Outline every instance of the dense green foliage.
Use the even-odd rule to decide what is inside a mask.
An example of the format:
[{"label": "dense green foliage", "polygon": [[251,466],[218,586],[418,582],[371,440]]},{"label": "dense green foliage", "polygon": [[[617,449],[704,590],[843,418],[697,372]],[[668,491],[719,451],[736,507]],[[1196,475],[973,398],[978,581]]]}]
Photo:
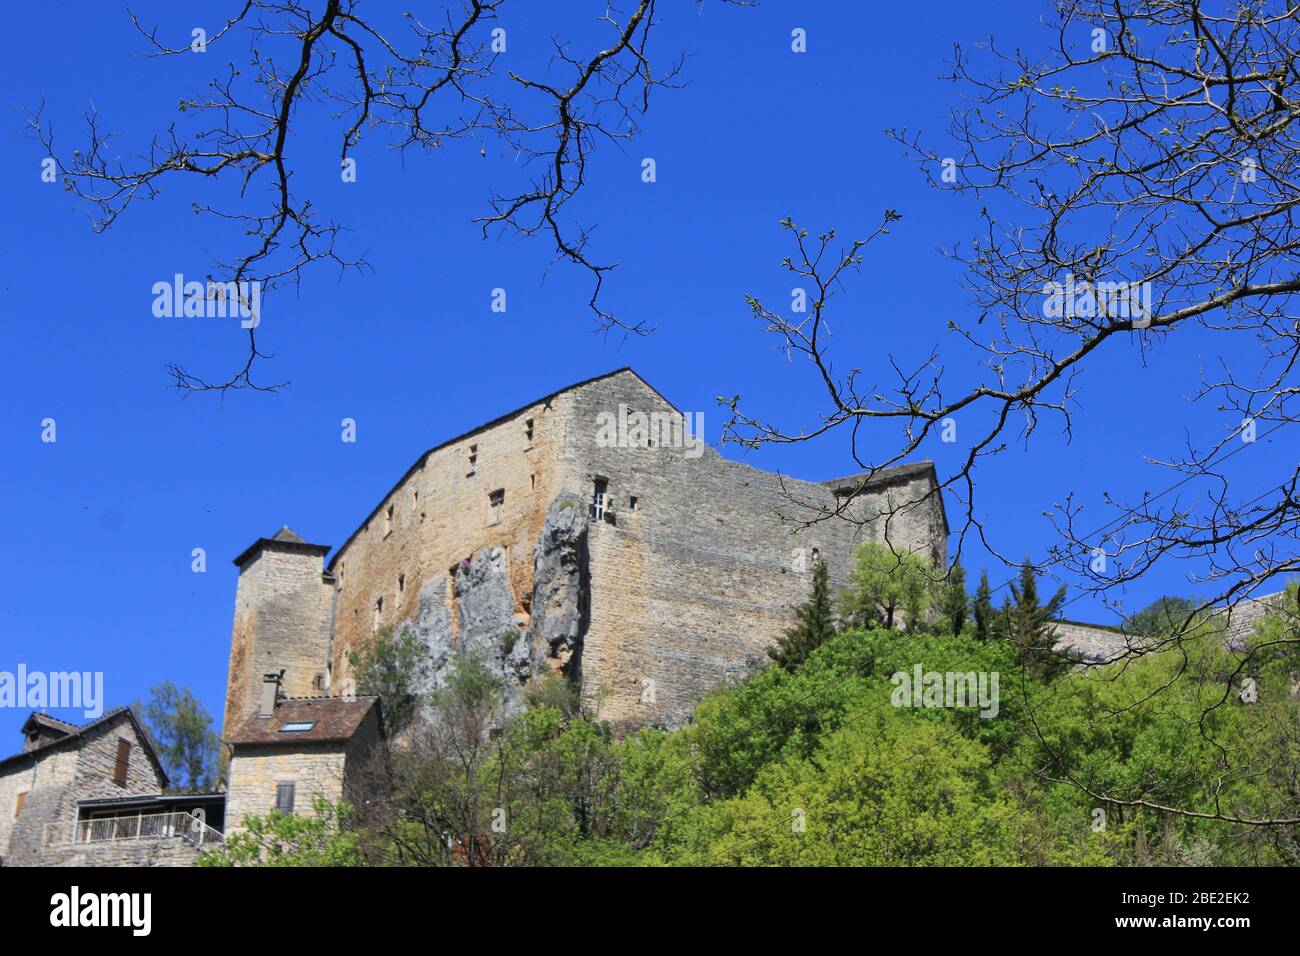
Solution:
[{"label": "dense green foliage", "polygon": [[844,622],[850,626],[894,628],[900,624],[922,621],[936,598],[932,567],[920,554],[894,551],[891,547],[868,542],[857,549],[852,574],[852,585],[841,597],[841,612]]},{"label": "dense green foliage", "polygon": [[264,817],[248,817],[245,822],[245,829],[228,837],[224,846],[201,854],[196,865],[213,867],[236,866],[353,866],[362,864],[359,836],[341,824],[346,818],[346,808],[338,808],[321,799],[314,801],[313,815],[273,814]]},{"label": "dense green foliage", "polygon": [[[1294,782],[1300,763],[1300,707],[1291,689],[1300,665],[1294,641],[1300,622],[1300,602],[1292,588],[1285,610],[1264,620],[1256,640],[1275,642],[1249,657],[1223,649],[1221,633],[1206,625],[1175,650],[1101,668],[1058,668],[1026,651],[1041,649],[1045,608],[1028,571],[1003,611],[954,633],[951,606],[908,629],[848,627],[808,650],[796,667],[771,666],[709,695],[679,730],[643,729],[622,738],[588,713],[561,678],[542,682],[520,714],[501,713],[498,676],[473,656],[462,657],[450,682],[431,702],[434,720],[381,762],[377,797],[342,830],[305,826],[300,850],[286,849],[285,821],[260,821],[256,837],[230,851],[236,858],[406,865],[1118,865],[1163,864],[1297,865],[1300,861],[1300,827],[1257,826],[1174,811],[1250,820],[1300,815]],[[891,695],[895,676],[925,672],[1000,675],[998,715],[982,718],[976,706],[897,706]],[[860,575],[858,585],[876,590],[847,606],[880,608],[882,589],[873,572]],[[900,587],[898,605],[917,600]]]}]

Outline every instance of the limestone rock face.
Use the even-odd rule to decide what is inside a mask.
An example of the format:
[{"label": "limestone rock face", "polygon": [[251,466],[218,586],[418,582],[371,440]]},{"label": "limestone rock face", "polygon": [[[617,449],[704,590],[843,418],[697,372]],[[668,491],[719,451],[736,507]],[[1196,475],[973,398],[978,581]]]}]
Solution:
[{"label": "limestone rock face", "polygon": [[531,652],[532,674],[537,675],[547,668],[558,669],[574,682],[581,679],[581,647],[589,622],[589,583],[588,516],[584,502],[575,494],[565,493],[558,496],[548,510],[534,552],[534,586],[527,640]]},{"label": "limestone rock face", "polygon": [[572,681],[580,679],[581,642],[589,621],[588,521],[585,505],[575,494],[560,495],[549,508],[534,550],[535,572],[530,614],[524,613],[511,585],[506,553],[500,546],[481,549],[455,568],[453,600],[448,601],[449,580],[445,574],[431,579],[420,591],[417,615],[397,627],[398,634],[409,628],[428,651],[427,667],[414,689],[424,699],[445,686],[457,653],[475,653],[502,679],[504,712],[508,717],[522,709],[525,685],[549,671],[559,671]]},{"label": "limestone rock face", "polygon": [[467,562],[462,563],[456,575],[455,592],[459,632],[458,649],[462,652],[477,652],[487,660],[499,655],[503,635],[518,631],[514,619],[516,601],[510,584],[504,549],[492,547],[477,551]]},{"label": "limestone rock face", "polygon": [[421,588],[418,597],[418,612],[416,618],[409,625],[414,634],[428,651],[428,667],[413,688],[423,699],[444,686],[454,649],[455,633],[452,624],[452,613],[447,601],[448,582],[446,575],[438,575]]}]

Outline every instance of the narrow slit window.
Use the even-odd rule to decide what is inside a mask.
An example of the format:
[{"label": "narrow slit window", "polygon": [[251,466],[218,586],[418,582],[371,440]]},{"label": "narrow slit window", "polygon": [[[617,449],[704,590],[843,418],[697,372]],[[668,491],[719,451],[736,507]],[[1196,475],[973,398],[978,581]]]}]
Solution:
[{"label": "narrow slit window", "polygon": [[394,510],[395,506],[390,504],[386,510],[384,522],[384,535],[386,536],[392,532],[393,526]]},{"label": "narrow slit window", "polygon": [[126,787],[130,757],[131,745],[127,740],[119,739],[117,743],[116,759],[113,774],[113,782],[120,787]]},{"label": "narrow slit window", "polygon": [[468,470],[467,477],[475,474],[477,464],[478,452],[478,445],[470,445],[467,458],[468,464]]},{"label": "narrow slit window", "polygon": [[293,814],[294,809],[295,783],[278,783],[276,787],[276,796],[275,809],[279,812],[288,815]]},{"label": "narrow slit window", "polygon": [[376,599],[373,615],[373,629],[378,631],[382,625],[383,617],[383,596]]},{"label": "narrow slit window", "polygon": [[533,441],[534,433],[534,420],[530,418],[525,421],[525,433],[526,441],[531,445]]},{"label": "narrow slit window", "polygon": [[499,489],[489,494],[489,517],[488,521],[489,525],[495,525],[503,519],[505,495],[504,489]]}]

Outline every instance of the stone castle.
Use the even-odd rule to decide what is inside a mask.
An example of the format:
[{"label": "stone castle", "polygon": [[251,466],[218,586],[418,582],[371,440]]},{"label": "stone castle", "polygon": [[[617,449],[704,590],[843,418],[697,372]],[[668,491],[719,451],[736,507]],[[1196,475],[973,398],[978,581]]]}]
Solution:
[{"label": "stone castle", "polygon": [[[349,656],[370,647],[380,633],[411,633],[427,652],[427,691],[442,685],[457,654],[477,652],[502,676],[507,708],[518,709],[529,683],[556,672],[578,687],[590,709],[618,729],[683,723],[706,692],[766,662],[766,652],[809,594],[812,570],[823,559],[835,590],[848,586],[854,549],[865,541],[885,542],[945,566],[948,526],[933,466],[925,461],[828,481],[797,480],[725,459],[703,443],[699,428],[633,371],[625,368],[556,392],[427,451],[391,488],[340,548],[310,543],[288,528],[256,541],[234,560],[238,573],[222,739],[228,758],[225,788],[208,794],[173,790],[148,734],[126,707],[79,727],[37,712],[24,724],[24,750],[0,761],[0,865],[190,865],[251,815],[311,813],[317,797],[333,802],[364,791],[367,763],[387,734],[381,699],[357,695]],[[1059,620],[1059,639],[1087,659],[1104,660],[1124,651],[1126,638],[1116,630]]]},{"label": "stone castle", "polygon": [[[256,712],[264,674],[283,672],[283,693],[291,698],[346,694],[354,685],[348,655],[369,646],[381,629],[410,630],[428,648],[432,686],[438,686],[455,654],[472,648],[499,668],[515,706],[522,686],[550,670],[577,682],[599,716],[620,727],[681,724],[706,692],[729,678],[741,678],[793,620],[793,608],[807,598],[814,560],[825,560],[833,586],[847,585],[852,551],[861,541],[887,539],[894,547],[924,553],[940,567],[946,558],[947,519],[929,462],[830,481],[798,481],[723,458],[686,427],[690,420],[632,370],[625,368],[555,392],[423,453],[338,549],[307,542],[287,528],[257,541],[234,560],[239,569],[225,711],[226,735]],[[793,532],[791,522],[843,508],[861,521],[830,520]]]}]

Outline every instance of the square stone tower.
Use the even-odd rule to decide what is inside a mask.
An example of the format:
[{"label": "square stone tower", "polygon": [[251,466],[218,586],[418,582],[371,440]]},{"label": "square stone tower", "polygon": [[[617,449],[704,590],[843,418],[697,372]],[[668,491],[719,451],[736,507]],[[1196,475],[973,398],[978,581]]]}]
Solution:
[{"label": "square stone tower", "polygon": [[328,663],[332,628],[333,576],[323,570],[323,559],[331,546],[308,543],[285,525],[271,538],[260,538],[233,560],[239,568],[224,720],[226,733],[257,712],[263,674],[284,671],[284,689],[289,696],[310,696],[326,692],[330,678]]}]

